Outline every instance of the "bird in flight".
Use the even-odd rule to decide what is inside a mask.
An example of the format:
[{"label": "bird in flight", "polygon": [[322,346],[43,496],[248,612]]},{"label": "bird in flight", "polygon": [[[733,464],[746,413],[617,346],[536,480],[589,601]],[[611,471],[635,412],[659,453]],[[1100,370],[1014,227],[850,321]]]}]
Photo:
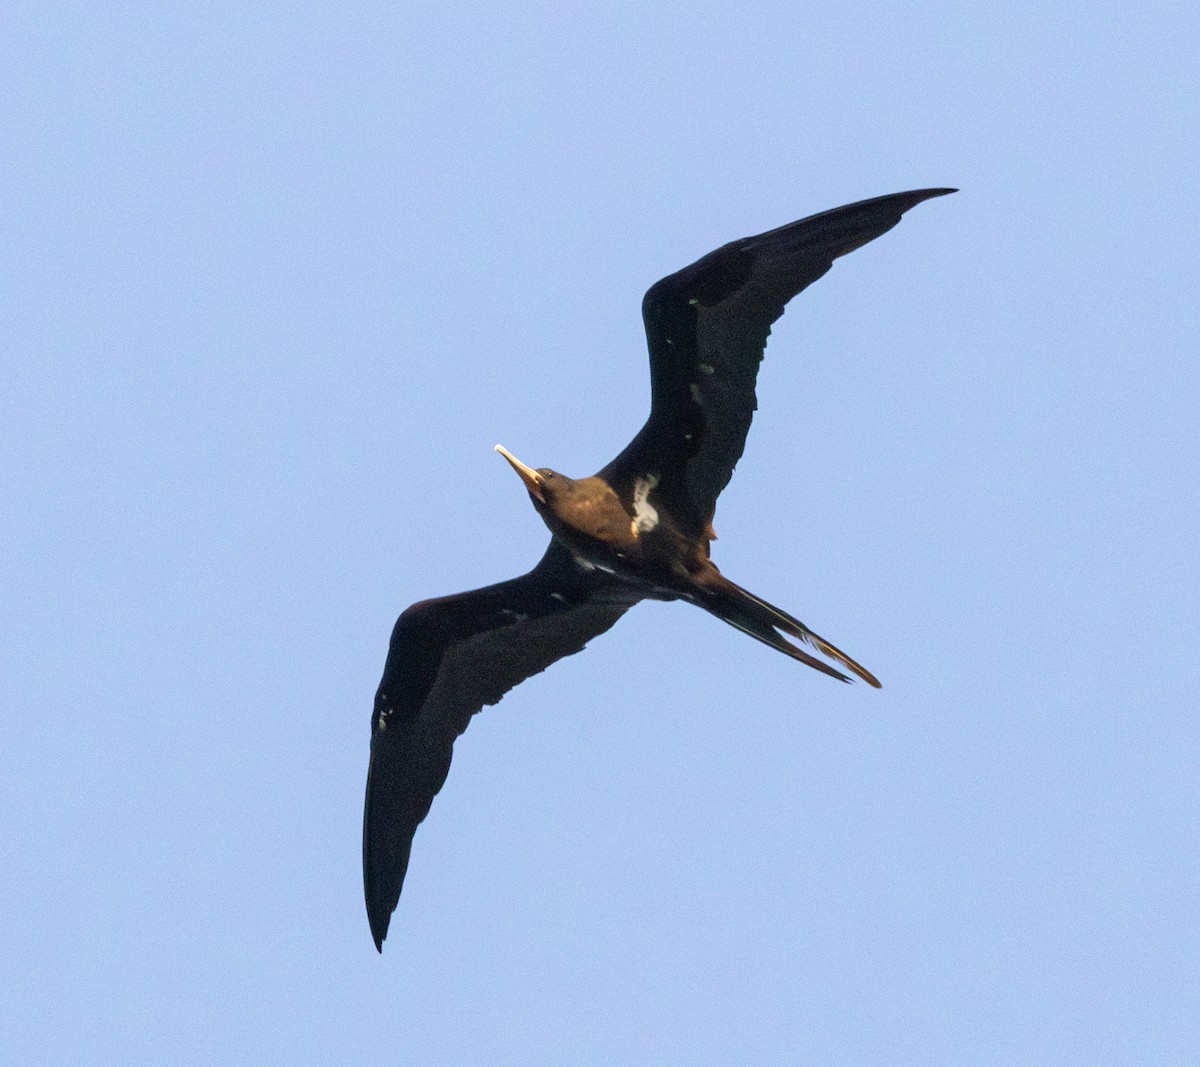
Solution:
[{"label": "bird in flight", "polygon": [[454,743],[476,712],[561,658],[578,652],[641,599],[687,601],[784,654],[844,682],[854,675],[875,687],[880,684],[870,672],[791,615],[726,579],[709,557],[716,501],[740,458],[756,404],[755,381],[771,327],[794,296],[829,270],[833,261],[890,230],[915,204],[956,190],[941,188],[898,193],[850,204],[723,246],[650,287],[641,305],[651,364],[651,408],[648,420],[626,448],[596,475],[580,479],[527,466],[498,444],[495,449],[513,466],[552,536],[543,558],[529,573],[491,586],[413,604],[397,620],[374,706],[364,819],[363,859],[366,905],[373,939],[380,953],[408,866],[413,836],[447,777]]}]

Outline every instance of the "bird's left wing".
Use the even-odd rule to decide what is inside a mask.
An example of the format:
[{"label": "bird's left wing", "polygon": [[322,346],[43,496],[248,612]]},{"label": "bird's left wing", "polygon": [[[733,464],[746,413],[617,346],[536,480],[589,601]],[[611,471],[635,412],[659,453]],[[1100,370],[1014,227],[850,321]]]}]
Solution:
[{"label": "bird's left wing", "polygon": [[652,403],[650,418],[632,442],[600,474],[622,494],[648,475],[691,537],[699,537],[709,528],[718,495],[724,489],[741,454],[756,405],[755,382],[770,329],[793,297],[828,271],[836,259],[864,245],[894,227],[908,209],[925,200],[955,191],[940,187],[893,194],[840,207],[722,247],[653,285],[644,296],[643,315],[650,354]]},{"label": "bird's left wing", "polygon": [[447,777],[454,742],[476,712],[499,701],[508,690],[563,657],[580,651],[590,639],[608,630],[640,596],[597,572],[584,572],[557,541],[553,541],[538,566],[521,577],[484,588],[412,605],[397,621],[375,703],[363,830],[364,893],[372,934],[380,951],[405,878],[413,836]]}]

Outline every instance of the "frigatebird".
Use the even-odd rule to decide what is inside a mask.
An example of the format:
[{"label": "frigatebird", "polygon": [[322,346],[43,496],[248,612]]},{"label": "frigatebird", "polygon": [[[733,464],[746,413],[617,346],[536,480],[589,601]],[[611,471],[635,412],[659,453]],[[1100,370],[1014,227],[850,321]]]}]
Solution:
[{"label": "frigatebird", "polygon": [[830,269],[833,261],[888,231],[915,204],[956,190],[939,188],[898,193],[850,204],[723,246],[649,288],[642,306],[651,364],[651,410],[647,422],[624,450],[595,476],[575,480],[547,468],[529,468],[501,446],[495,447],[516,470],[552,537],[544,556],[528,574],[484,588],[416,603],[397,619],[374,707],[364,820],[364,887],[371,932],[380,953],[406,875],[413,836],[447,777],[454,742],[477,711],[614,625],[640,599],[685,600],[791,657],[844,682],[848,675],[787,640],[794,637],[876,688],[881,685],[871,673],[792,616],[726,579],[710,559],[715,504],[739,460],[756,405],[755,381],[771,326],[783,313],[788,301]]}]

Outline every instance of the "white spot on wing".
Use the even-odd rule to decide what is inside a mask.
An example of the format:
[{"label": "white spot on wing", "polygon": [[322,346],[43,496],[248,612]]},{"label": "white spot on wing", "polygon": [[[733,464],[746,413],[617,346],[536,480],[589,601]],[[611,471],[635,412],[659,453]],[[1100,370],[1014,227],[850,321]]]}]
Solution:
[{"label": "white spot on wing", "polygon": [[699,370],[706,375],[711,375],[716,371],[713,365],[705,363],[699,363],[698,366]]},{"label": "white spot on wing", "polygon": [[555,592],[550,594],[550,598],[558,601],[564,604],[568,602],[566,597],[560,593]]},{"label": "white spot on wing", "polygon": [[702,398],[698,384],[692,383],[690,386],[690,392],[692,400],[697,404],[702,404]]},{"label": "white spot on wing", "polygon": [[632,525],[634,535],[651,531],[656,527],[659,521],[657,510],[649,503],[648,495],[660,479],[658,475],[651,474],[644,478],[639,478],[635,483],[633,504],[634,514]]}]

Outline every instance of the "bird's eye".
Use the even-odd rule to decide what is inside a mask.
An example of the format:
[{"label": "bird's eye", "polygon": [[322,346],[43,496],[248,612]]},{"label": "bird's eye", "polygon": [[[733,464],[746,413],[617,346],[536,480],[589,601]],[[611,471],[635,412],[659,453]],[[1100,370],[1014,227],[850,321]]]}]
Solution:
[{"label": "bird's eye", "polygon": [[541,472],[546,480],[552,480],[555,476],[555,472],[549,470],[545,470]]}]

